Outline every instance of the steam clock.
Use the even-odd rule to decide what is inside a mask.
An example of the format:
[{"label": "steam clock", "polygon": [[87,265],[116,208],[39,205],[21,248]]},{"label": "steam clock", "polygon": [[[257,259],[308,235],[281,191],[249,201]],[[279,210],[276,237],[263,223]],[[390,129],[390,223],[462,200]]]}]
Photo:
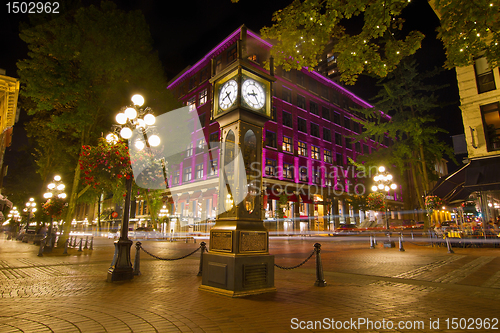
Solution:
[{"label": "steam clock", "polygon": [[204,255],[202,285],[200,289],[235,297],[274,291],[274,256],[269,254],[269,241],[268,232],[263,223],[262,172],[262,137],[264,124],[271,118],[271,91],[272,83],[275,79],[271,71],[270,75],[259,69],[242,56],[247,33],[243,26],[241,33],[241,38],[237,44],[237,58],[222,71],[212,76],[213,94],[212,117],[219,122],[221,132],[218,213],[215,226],[210,231],[210,252]]}]

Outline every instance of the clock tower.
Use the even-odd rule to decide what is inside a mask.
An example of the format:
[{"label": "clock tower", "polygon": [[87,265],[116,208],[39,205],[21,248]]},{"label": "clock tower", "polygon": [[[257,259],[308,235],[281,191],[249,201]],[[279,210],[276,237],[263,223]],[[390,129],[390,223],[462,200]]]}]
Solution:
[{"label": "clock tower", "polygon": [[200,289],[235,297],[274,291],[274,256],[269,254],[269,234],[263,223],[262,168],[262,143],[264,125],[271,117],[271,88],[274,81],[272,60],[270,75],[261,70],[243,56],[246,40],[246,28],[242,26],[240,38],[237,42],[237,58],[220,72],[212,75],[213,94],[212,117],[219,122],[221,133],[218,209],[216,223],[210,232],[210,249],[208,254],[204,254],[202,285]]}]

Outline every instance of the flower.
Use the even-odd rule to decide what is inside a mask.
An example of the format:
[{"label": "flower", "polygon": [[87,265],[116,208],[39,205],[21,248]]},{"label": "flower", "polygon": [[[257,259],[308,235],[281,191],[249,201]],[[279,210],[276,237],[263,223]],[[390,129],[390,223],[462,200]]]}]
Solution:
[{"label": "flower", "polygon": [[426,210],[433,210],[443,205],[442,199],[437,196],[433,195],[430,195],[425,197],[425,206]]}]

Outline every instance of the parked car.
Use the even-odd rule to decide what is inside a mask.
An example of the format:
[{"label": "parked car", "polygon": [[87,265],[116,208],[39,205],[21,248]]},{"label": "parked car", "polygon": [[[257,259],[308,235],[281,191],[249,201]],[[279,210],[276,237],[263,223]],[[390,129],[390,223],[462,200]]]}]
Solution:
[{"label": "parked car", "polygon": [[425,225],[425,222],[423,221],[420,221],[416,222],[416,223],[414,227],[414,229],[423,229]]},{"label": "parked car", "polygon": [[335,230],[335,233],[340,234],[359,234],[360,230],[358,228],[355,224],[344,224]]}]

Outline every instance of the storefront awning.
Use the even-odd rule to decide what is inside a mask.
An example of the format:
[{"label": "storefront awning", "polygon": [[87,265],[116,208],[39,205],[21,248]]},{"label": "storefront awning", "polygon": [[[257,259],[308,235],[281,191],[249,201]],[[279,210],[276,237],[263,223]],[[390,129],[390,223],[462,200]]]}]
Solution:
[{"label": "storefront awning", "polygon": [[217,194],[217,189],[215,188],[211,188],[207,190],[208,191],[203,192],[202,197],[205,198],[210,198],[215,194]]},{"label": "storefront awning", "polygon": [[444,176],[439,179],[437,183],[431,191],[431,194],[435,195],[439,197],[449,204],[457,203],[465,201],[473,191],[469,189],[464,188],[465,180],[466,176],[466,172],[468,164],[457,171],[449,175]]},{"label": "storefront awning", "polygon": [[472,160],[467,166],[464,187],[471,191],[479,191],[500,190],[500,156],[495,156],[495,157],[476,159]]},{"label": "storefront awning", "polygon": [[300,194],[300,196],[302,200],[302,202],[310,204],[314,203],[312,199],[309,196],[304,194]]},{"label": "storefront awning", "polygon": [[188,193],[184,193],[176,196],[178,197],[174,200],[177,202],[185,202],[189,199],[189,195]]}]

